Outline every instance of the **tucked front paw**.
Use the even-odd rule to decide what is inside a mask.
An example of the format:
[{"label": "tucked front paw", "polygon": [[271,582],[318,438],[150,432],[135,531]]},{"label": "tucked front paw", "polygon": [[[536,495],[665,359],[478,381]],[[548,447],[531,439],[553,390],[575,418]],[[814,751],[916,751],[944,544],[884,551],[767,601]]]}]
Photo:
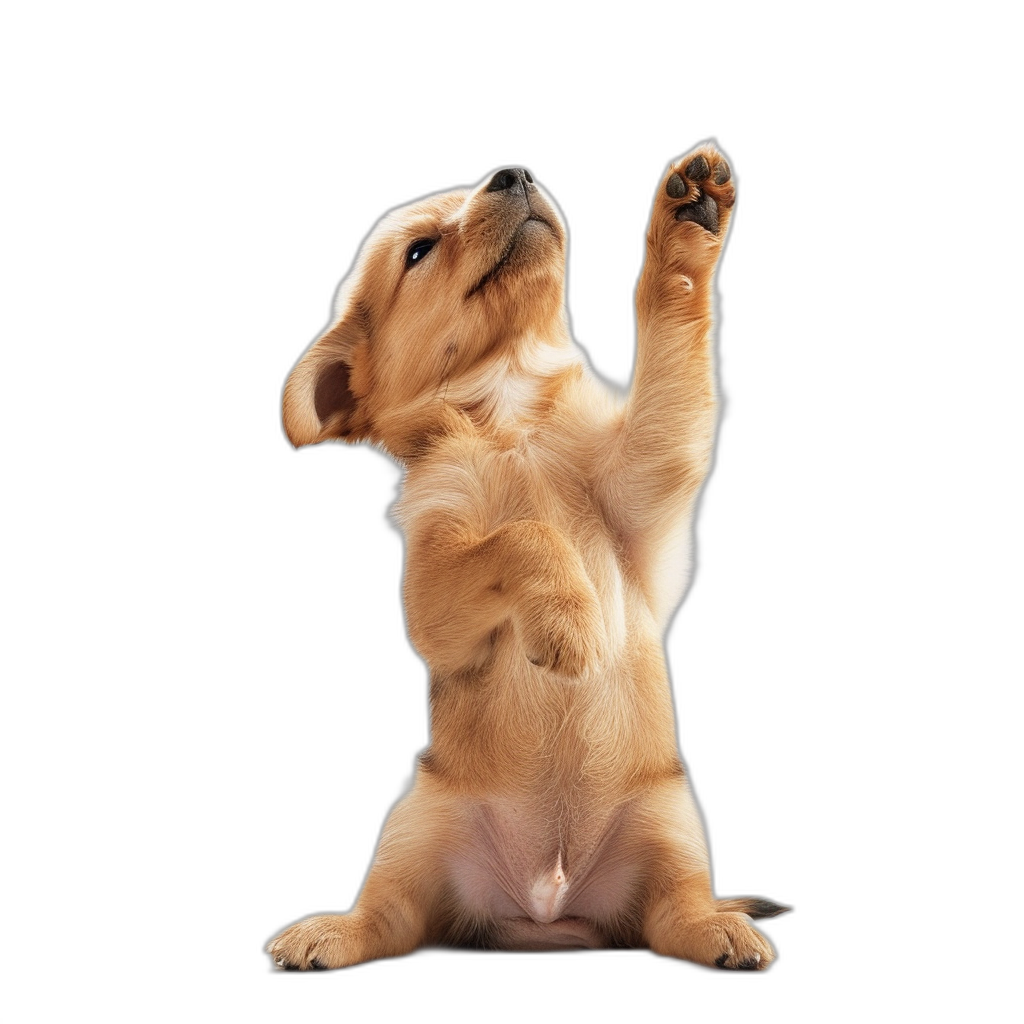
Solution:
[{"label": "tucked front paw", "polygon": [[550,593],[538,598],[520,617],[522,641],[526,656],[532,663],[566,676],[580,675],[600,661],[605,641],[603,619],[595,594],[582,591],[574,592]]},{"label": "tucked front paw", "polygon": [[724,232],[729,212],[735,201],[735,189],[729,164],[713,146],[703,146],[684,157],[671,167],[664,183],[663,202],[676,221],[693,222],[714,236]]}]

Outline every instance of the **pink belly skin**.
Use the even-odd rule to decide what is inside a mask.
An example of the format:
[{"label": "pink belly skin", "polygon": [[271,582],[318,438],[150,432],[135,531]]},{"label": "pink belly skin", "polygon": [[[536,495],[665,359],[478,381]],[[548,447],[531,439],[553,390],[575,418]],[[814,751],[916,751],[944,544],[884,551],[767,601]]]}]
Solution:
[{"label": "pink belly skin", "polygon": [[555,813],[550,816],[510,801],[495,801],[468,808],[464,827],[448,860],[449,876],[459,904],[459,917],[488,934],[488,944],[507,949],[534,950],[566,948],[595,948],[604,946],[633,906],[640,875],[638,852],[623,841],[624,808],[591,816],[582,824],[580,814]]}]

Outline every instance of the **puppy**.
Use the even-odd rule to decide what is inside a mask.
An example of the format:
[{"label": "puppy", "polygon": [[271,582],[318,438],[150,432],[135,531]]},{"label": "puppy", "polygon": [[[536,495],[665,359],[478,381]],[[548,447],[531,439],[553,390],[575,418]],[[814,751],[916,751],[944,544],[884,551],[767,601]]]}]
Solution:
[{"label": "puppy", "polygon": [[431,197],[387,215],[367,241],[339,296],[336,321],[295,366],[284,392],[285,432],[296,447],[335,438],[379,444],[406,468],[397,515],[408,542],[404,594],[409,635],[430,668],[432,743],[420,759],[413,789],[391,814],[363,891],[350,914],[309,917],[283,931],[267,948],[279,967],[332,969],[440,943],[515,950],[626,946],[732,969],[765,969],[775,953],[750,921],[788,909],[765,899],[715,899],[702,824],[679,756],[662,636],[688,582],[691,515],[709,464],[715,423],[712,330],[712,282],[736,195],[728,163],[714,148],[705,145],[670,165],[657,191],[637,294],[638,352],[631,392],[623,402],[592,377],[570,335],[564,303],[566,231],[553,205],[524,168],[501,169],[478,187]]}]

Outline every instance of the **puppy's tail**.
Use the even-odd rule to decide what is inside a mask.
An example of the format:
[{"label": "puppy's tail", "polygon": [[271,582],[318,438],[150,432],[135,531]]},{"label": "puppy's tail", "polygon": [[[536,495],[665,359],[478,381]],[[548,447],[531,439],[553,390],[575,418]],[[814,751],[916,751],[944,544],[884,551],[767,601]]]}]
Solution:
[{"label": "puppy's tail", "polygon": [[779,904],[769,900],[751,897],[744,898],[720,899],[716,901],[716,909],[721,912],[737,912],[746,914],[753,918],[763,918],[776,916],[792,909],[788,906]]}]

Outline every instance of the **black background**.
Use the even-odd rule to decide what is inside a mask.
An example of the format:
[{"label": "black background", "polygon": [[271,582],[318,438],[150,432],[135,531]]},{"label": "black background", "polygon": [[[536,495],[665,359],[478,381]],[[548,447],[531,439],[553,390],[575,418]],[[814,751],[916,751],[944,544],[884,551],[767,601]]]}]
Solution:
[{"label": "black background", "polygon": [[[246,864],[247,929],[239,938],[265,996],[300,1015],[307,1002],[329,992],[341,1013],[355,991],[401,998],[437,991],[488,1012],[479,999],[534,1000],[551,984],[574,993],[623,988],[657,1000],[709,990],[758,1001],[786,987],[786,1005],[795,1010],[808,972],[814,898],[803,882],[823,852],[813,834],[821,781],[807,765],[806,693],[815,680],[807,633],[809,526],[815,515],[806,483],[813,472],[795,435],[808,352],[806,330],[791,309],[804,301],[799,289],[783,285],[798,244],[780,196],[777,151],[713,115],[640,120],[629,110],[598,112],[597,123],[584,127],[565,109],[477,122],[466,132],[425,116],[371,132],[326,124],[318,138],[292,128],[287,113],[270,114],[259,135],[247,138],[249,179],[240,247],[247,274],[234,344],[245,363],[249,383],[230,415],[238,418],[240,460],[225,471],[242,559],[226,600],[243,611],[233,643],[255,682],[246,702],[247,763],[239,768],[256,800],[234,814]],[[670,160],[713,137],[732,161],[739,197],[721,272],[720,372],[726,401],[715,468],[698,519],[696,580],[671,630],[670,649],[683,753],[707,822],[719,895],[763,895],[796,906],[795,912],[763,927],[780,952],[776,966],[763,977],[724,976],[639,953],[519,955],[429,955],[314,977],[273,974],[260,947],[273,933],[309,912],[348,909],[368,868],[384,815],[411,775],[414,756],[427,743],[426,672],[404,637],[399,600],[401,541],[384,519],[399,475],[387,458],[364,446],[325,445],[295,453],[280,430],[280,393],[291,366],[328,322],[334,291],[375,219],[390,207],[452,185],[470,184],[511,163],[527,167],[560,205],[569,226],[569,306],[575,333],[602,374],[625,384],[633,358],[633,298],[653,191]]]}]

